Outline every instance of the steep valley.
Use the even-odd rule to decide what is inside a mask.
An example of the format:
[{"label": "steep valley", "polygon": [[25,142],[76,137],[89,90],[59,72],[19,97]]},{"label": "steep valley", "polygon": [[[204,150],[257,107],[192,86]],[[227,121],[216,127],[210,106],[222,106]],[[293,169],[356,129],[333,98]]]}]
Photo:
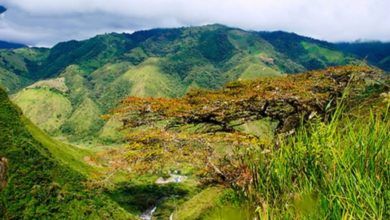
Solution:
[{"label": "steep valley", "polygon": [[387,59],[390,54],[375,44],[370,45],[331,43],[284,32],[254,32],[216,24],[206,26],[148,30],[121,34],[115,33],[100,35],[86,40],[63,42],[49,48],[23,47],[0,49],[0,175],[5,157],[6,161],[5,185],[0,187],[0,217],[7,219],[140,219],[206,219],[349,219],[386,219],[390,217],[389,176],[390,141],[389,132],[390,82]]}]

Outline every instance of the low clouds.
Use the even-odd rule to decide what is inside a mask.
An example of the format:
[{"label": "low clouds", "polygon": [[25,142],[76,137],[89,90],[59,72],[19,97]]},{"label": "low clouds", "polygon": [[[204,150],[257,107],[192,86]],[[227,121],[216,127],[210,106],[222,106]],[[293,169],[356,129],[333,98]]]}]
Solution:
[{"label": "low clouds", "polygon": [[331,41],[349,41],[361,39],[390,41],[390,15],[388,11],[390,4],[388,0],[249,0],[149,0],[145,1],[127,0],[55,0],[4,0],[3,3],[9,10],[0,17],[0,39],[23,42],[32,45],[51,45],[64,40],[88,38],[97,34],[107,32],[131,32],[135,30],[159,27],[172,27],[218,23],[241,28],[255,30],[284,30]]}]

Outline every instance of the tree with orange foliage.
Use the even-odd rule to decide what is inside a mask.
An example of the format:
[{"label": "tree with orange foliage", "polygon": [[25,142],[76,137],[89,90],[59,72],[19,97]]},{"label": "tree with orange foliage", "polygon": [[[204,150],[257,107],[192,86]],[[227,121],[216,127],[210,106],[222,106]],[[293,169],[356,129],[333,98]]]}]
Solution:
[{"label": "tree with orange foliage", "polygon": [[379,70],[367,67],[346,66],[348,67],[329,68],[322,71],[316,71],[276,78],[265,78],[252,81],[238,81],[227,84],[223,89],[217,91],[193,90],[182,98],[171,99],[167,98],[149,98],[129,97],[121,102],[121,107],[113,111],[122,115],[124,125],[131,127],[151,124],[157,121],[170,120],[168,127],[172,127],[187,124],[197,124],[204,123],[217,126],[216,131],[232,132],[237,124],[232,125],[232,122],[240,121],[243,123],[264,118],[269,118],[279,122],[277,129],[279,133],[288,133],[301,123],[301,120],[307,121],[316,116],[325,117],[336,104],[337,99],[341,97],[348,86],[351,91],[351,98],[359,90],[364,89],[366,80],[380,77]]}]

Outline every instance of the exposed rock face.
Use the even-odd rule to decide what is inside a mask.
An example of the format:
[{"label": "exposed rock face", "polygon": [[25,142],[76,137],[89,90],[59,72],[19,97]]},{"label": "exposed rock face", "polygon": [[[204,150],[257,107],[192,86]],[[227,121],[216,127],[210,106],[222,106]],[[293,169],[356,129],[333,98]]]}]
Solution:
[{"label": "exposed rock face", "polygon": [[6,187],[7,183],[7,176],[8,164],[8,160],[6,158],[2,157],[0,159],[0,191],[1,191]]}]

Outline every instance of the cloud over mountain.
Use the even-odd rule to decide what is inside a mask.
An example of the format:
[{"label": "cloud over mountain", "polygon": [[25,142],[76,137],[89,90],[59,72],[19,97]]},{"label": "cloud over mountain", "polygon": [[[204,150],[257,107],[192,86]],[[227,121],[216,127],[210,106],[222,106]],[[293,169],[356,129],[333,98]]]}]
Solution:
[{"label": "cloud over mountain", "polygon": [[332,41],[341,41],[361,39],[367,39],[390,40],[390,27],[389,23],[390,15],[387,11],[390,6],[390,2],[386,0],[331,0],[327,1],[313,0],[294,0],[290,1],[278,0],[181,0],[152,0],[148,1],[126,0],[128,1],[114,0],[109,1],[101,0],[4,0],[4,4],[9,10],[0,21],[0,35],[7,40],[21,41],[25,43],[33,44],[50,45],[63,40],[87,38],[98,33],[115,31],[120,32],[130,32],[136,30],[157,27],[171,27],[217,23],[255,30],[284,30]]}]

